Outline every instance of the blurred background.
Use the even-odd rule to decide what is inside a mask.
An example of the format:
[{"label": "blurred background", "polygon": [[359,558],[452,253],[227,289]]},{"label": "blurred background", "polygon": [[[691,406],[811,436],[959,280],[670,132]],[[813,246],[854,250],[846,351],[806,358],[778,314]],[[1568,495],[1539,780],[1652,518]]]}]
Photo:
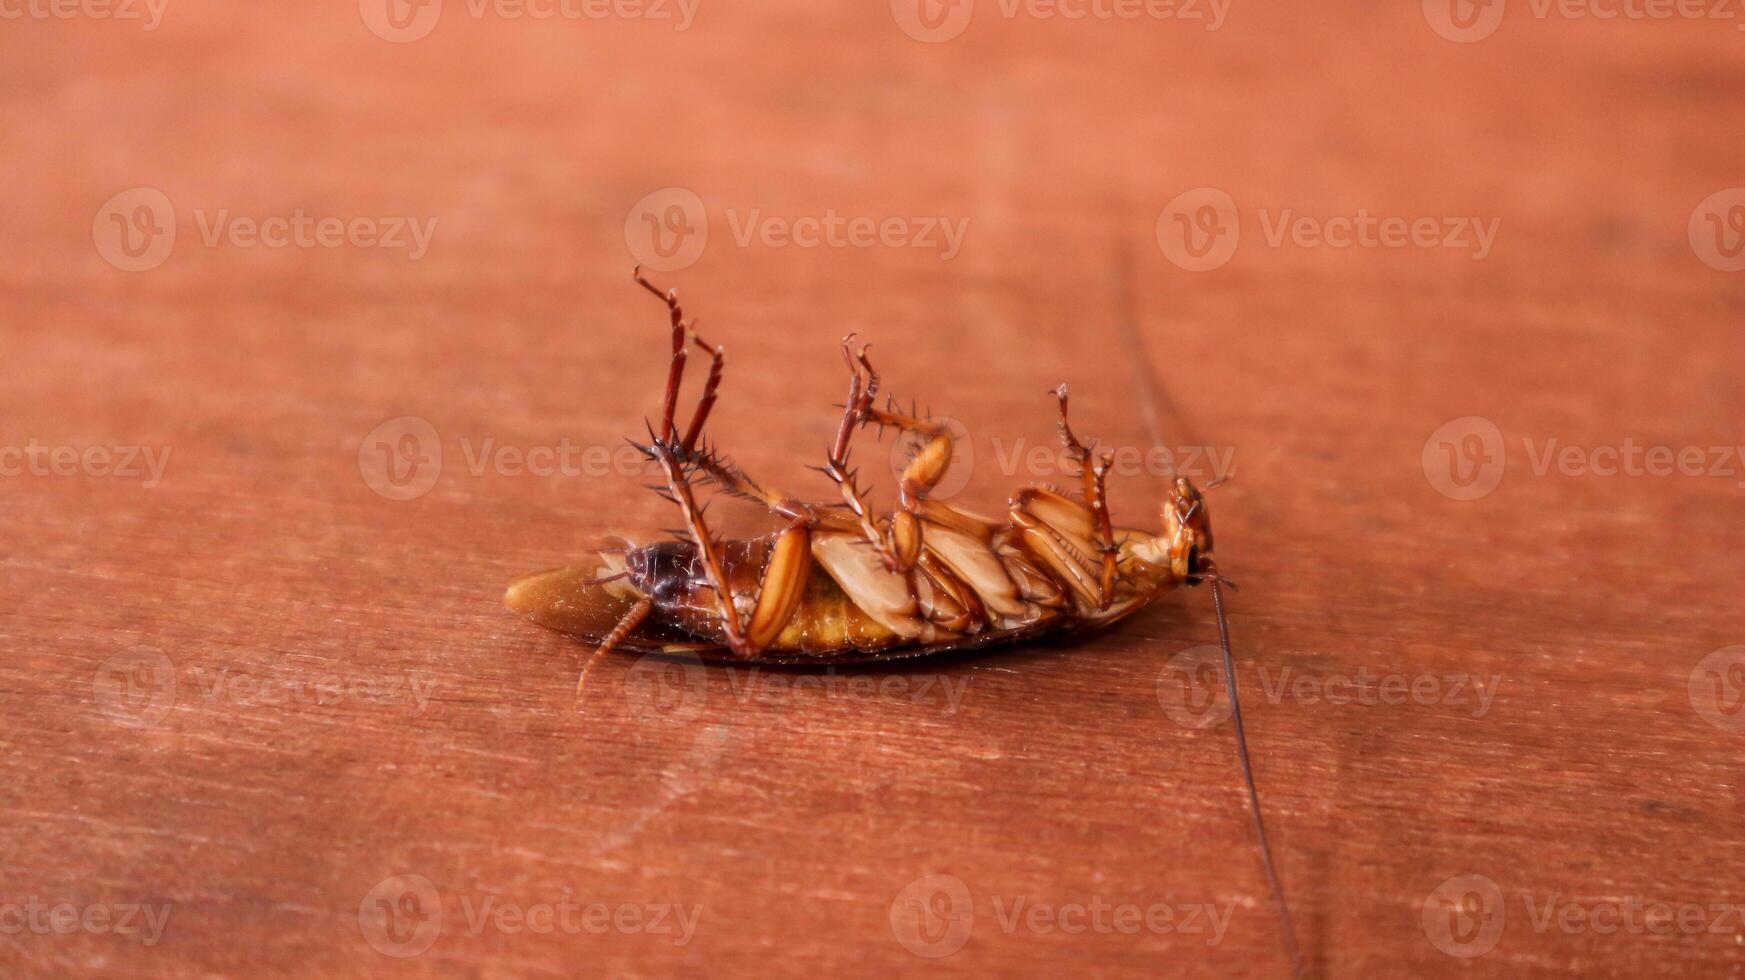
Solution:
[{"label": "blurred background", "polygon": [[[230,4],[192,0],[0,0],[0,476],[9,546],[0,565],[8,843],[0,846],[0,959],[13,975],[1025,974],[1278,976],[1288,969],[1240,792],[1205,595],[1189,593],[1095,639],[839,677],[613,660],[578,704],[579,645],[521,624],[499,606],[512,576],[572,561],[604,534],[651,538],[676,522],[621,447],[660,406],[664,311],[629,279],[634,265],[679,294],[729,361],[711,433],[757,479],[828,500],[818,474],[847,381],[837,344],[857,331],[896,397],[951,419],[963,445],[942,493],[994,513],[1026,482],[1064,482],[1048,389],[1072,385],[1075,428],[1118,452],[1114,516],[1148,528],[1172,473],[1211,483],[1221,566],[1244,587],[1231,612],[1261,790],[1303,947],[1314,975],[1729,975],[1742,968],[1745,620],[1739,609],[1745,182],[1737,110],[1745,90],[1745,16],[1736,4],[1507,0],[1294,4],[1257,0],[395,0]],[[856,455],[884,508],[906,448],[866,433]],[[724,530],[756,533],[761,514],[720,508]]]}]

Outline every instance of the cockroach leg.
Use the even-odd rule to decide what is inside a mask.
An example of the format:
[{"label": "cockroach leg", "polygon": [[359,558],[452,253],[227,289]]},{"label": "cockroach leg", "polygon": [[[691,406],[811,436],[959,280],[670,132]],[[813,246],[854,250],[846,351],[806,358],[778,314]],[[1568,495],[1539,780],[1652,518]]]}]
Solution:
[{"label": "cockroach leg", "polygon": [[[827,457],[826,465],[818,469],[837,484],[845,504],[854,516],[864,537],[876,551],[888,570],[898,571],[900,562],[876,524],[857,481],[858,471],[849,470],[849,446],[854,432],[869,419],[873,398],[878,388],[878,378],[866,360],[868,345],[862,347],[857,358],[853,348],[853,334],[843,339],[842,351],[851,375],[850,387],[836,439]],[[868,370],[863,380],[861,364],[867,364]]]},{"label": "cockroach leg", "polygon": [[660,429],[645,451],[660,462],[668,484],[669,498],[681,508],[690,535],[697,547],[710,585],[715,593],[727,645],[740,657],[750,656],[728,580],[724,572],[719,543],[709,532],[701,509],[697,505],[687,471],[687,463],[692,459],[695,439],[699,437],[719,384],[722,359],[718,351],[705,391],[683,441],[676,437],[675,421],[677,398],[683,379],[686,354],[686,330],[675,290],[663,292],[642,276],[639,267],[634,274],[635,281],[664,302],[668,308],[672,334],[672,350]]},{"label": "cockroach leg", "polygon": [[787,493],[762,486],[721,456],[713,452],[694,452],[685,462],[700,472],[722,492],[760,504],[780,518],[814,527],[829,524],[842,525],[847,523],[841,517],[829,514]]},{"label": "cockroach leg", "polygon": [[743,634],[738,613],[722,561],[720,543],[709,532],[702,510],[698,506],[683,463],[676,447],[669,442],[657,440],[652,448],[665,473],[670,491],[670,497],[679,507],[685,519],[688,532],[697,548],[710,586],[715,593],[726,643],[737,656],[746,657],[751,653]]},{"label": "cockroach leg", "polygon": [[706,420],[716,400],[724,369],[724,351],[721,347],[710,345],[695,333],[695,320],[692,324],[692,338],[697,346],[711,355],[711,366],[699,401],[681,444],[682,449],[688,454],[694,451]]},{"label": "cockroach leg", "polygon": [[1068,455],[1079,468],[1084,487],[1085,504],[1091,509],[1101,537],[1102,567],[1100,581],[1100,609],[1107,609],[1113,599],[1119,552],[1106,500],[1106,478],[1113,459],[1113,453],[1095,454],[1077,439],[1070,427],[1068,417],[1068,388],[1064,382],[1052,392],[1058,399],[1060,416],[1059,433]]},{"label": "cockroach leg", "polygon": [[811,550],[811,528],[804,524],[796,524],[777,537],[762,575],[756,605],[746,627],[747,641],[753,652],[769,647],[779,637],[799,607],[806,591],[813,565]]},{"label": "cockroach leg", "polygon": [[634,281],[661,300],[668,307],[671,329],[671,356],[663,404],[662,427],[658,437],[661,442],[670,442],[673,438],[677,399],[681,385],[685,367],[686,351],[685,347],[686,335],[682,308],[678,302],[676,290],[662,291],[641,275],[641,267],[637,266],[633,273]]},{"label": "cockroach leg", "polygon": [[944,424],[896,411],[894,404],[884,409],[873,406],[871,396],[877,390],[878,378],[864,347],[854,357],[867,374],[866,391],[861,395],[860,424],[870,422],[916,433],[928,440],[905,469],[899,480],[899,511],[893,515],[881,552],[891,570],[906,572],[914,568],[923,546],[923,510],[927,495],[946,474],[955,448],[953,436]]},{"label": "cockroach leg", "polygon": [[1014,526],[1020,530],[1028,549],[1060,585],[1072,590],[1083,609],[1104,609],[1106,593],[1101,590],[1097,566],[1093,558],[1096,548],[1092,541],[1094,517],[1083,504],[1042,487],[1030,487],[1015,496],[1010,516]]},{"label": "cockroach leg", "polygon": [[682,307],[678,301],[676,290],[662,291],[642,275],[638,266],[633,274],[635,281],[667,305],[672,332],[672,355],[664,404],[661,439],[669,441],[674,437],[676,404],[686,360],[685,343],[688,338],[711,357],[711,368],[691,420],[679,445],[686,455],[694,449],[709,414],[716,401],[724,370],[724,351],[721,347],[709,344],[695,333],[695,320],[688,327],[684,324]]}]

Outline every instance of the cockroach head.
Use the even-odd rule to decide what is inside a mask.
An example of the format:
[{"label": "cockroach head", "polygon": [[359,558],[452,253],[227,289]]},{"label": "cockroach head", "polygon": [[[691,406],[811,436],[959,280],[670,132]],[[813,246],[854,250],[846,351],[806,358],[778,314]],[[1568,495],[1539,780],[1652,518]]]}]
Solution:
[{"label": "cockroach head", "polygon": [[1162,505],[1163,541],[1167,549],[1167,559],[1174,575],[1196,585],[1199,577],[1216,573],[1213,556],[1213,539],[1208,510],[1203,493],[1185,477],[1177,476],[1169,497]]}]

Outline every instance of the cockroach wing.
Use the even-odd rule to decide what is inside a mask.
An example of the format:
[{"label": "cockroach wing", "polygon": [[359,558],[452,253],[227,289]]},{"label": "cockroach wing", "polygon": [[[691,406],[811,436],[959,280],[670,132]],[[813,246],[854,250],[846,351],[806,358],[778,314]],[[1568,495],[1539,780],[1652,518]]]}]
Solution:
[{"label": "cockroach wing", "polygon": [[[623,568],[622,554],[592,552],[577,564],[524,576],[511,583],[504,596],[507,607],[537,624],[598,645],[637,601],[637,592],[621,579],[603,584],[597,580],[620,573]],[[641,653],[698,651],[711,649],[714,645],[648,618],[619,642],[618,649]]]}]

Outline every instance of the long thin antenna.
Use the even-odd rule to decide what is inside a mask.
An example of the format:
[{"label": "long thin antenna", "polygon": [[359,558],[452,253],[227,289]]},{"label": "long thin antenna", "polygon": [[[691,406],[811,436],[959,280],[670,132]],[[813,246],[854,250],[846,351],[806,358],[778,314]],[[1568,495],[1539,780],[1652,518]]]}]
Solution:
[{"label": "long thin antenna", "polygon": [[[603,656],[620,642],[647,617],[653,608],[653,601],[644,596],[626,613],[596,648],[584,665],[578,679],[575,692],[579,702],[589,670]],[[621,576],[614,576],[600,581],[610,581]]]},{"label": "long thin antenna", "polygon": [[1306,976],[1288,906],[1267,837],[1244,731],[1239,701],[1235,668],[1220,583],[1216,576],[1208,579],[1215,607],[1234,732],[1255,829],[1266,874],[1276,903],[1295,977],[1301,978]]},{"label": "long thin antenna", "polygon": [[[1155,446],[1163,446],[1162,417],[1167,412],[1183,434],[1188,430],[1159,383],[1138,327],[1133,288],[1132,254],[1128,238],[1117,230],[1114,238],[1115,294],[1118,335],[1128,348],[1142,400],[1147,428]],[[1217,619],[1235,736],[1257,838],[1269,883],[1278,909],[1294,976],[1302,979],[1306,974],[1286,901],[1265,830],[1240,712],[1234,661],[1218,575],[1205,578],[1211,588]],[[1131,210],[1123,206],[1118,213]]]}]

